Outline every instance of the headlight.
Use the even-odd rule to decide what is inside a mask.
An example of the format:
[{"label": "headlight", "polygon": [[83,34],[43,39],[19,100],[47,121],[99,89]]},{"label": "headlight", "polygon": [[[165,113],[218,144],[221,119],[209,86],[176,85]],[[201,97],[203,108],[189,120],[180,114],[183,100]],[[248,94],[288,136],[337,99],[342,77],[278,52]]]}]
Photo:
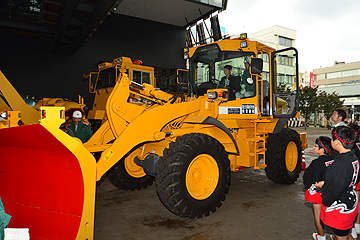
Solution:
[{"label": "headlight", "polygon": [[6,119],[7,119],[7,112],[5,111],[6,112],[1,112],[0,115],[1,118]]},{"label": "headlight", "polygon": [[185,55],[184,53],[184,58],[185,60],[189,58],[189,56],[187,52]]},{"label": "headlight", "polygon": [[208,99],[216,99],[218,97],[218,93],[216,92],[208,92]]},{"label": "headlight", "polygon": [[240,38],[241,40],[245,40],[247,37],[247,33],[242,33],[241,35],[240,33]]},{"label": "headlight", "polygon": [[247,42],[245,41],[246,42],[241,42],[240,45],[241,48],[243,48],[247,47]]}]

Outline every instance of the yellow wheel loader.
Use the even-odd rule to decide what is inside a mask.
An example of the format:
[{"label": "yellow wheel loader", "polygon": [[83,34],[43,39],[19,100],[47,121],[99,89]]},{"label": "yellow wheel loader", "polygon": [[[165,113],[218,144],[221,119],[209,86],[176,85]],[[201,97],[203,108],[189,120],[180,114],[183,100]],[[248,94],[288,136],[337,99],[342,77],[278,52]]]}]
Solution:
[{"label": "yellow wheel loader", "polygon": [[[296,115],[298,104],[298,54],[295,48],[282,49],[278,51],[258,42],[239,39],[232,40],[228,39],[189,49],[185,56],[189,61],[189,81],[179,84],[188,88],[188,92],[179,99],[177,94],[171,96],[154,88],[147,84],[139,85],[129,79],[124,69],[120,69],[117,83],[109,96],[106,105],[107,120],[84,146],[91,152],[101,154],[97,162],[97,180],[106,174],[111,182],[119,188],[131,190],[145,188],[155,181],[159,198],[169,210],[179,216],[192,218],[207,215],[221,205],[230,184],[230,173],[246,168],[265,168],[268,178],[274,182],[288,184],[293,183],[299,177],[302,151],[306,144],[306,136],[286,127],[287,121]],[[225,65],[232,65],[233,77],[239,79],[241,90],[235,93],[236,98],[229,100],[229,90],[221,86],[221,80],[224,76],[223,70]],[[250,62],[250,69],[246,69],[245,62]]]},{"label": "yellow wheel loader", "polygon": [[[121,189],[135,190],[148,187],[155,181],[157,194],[164,206],[173,213],[181,217],[196,218],[207,216],[221,206],[229,190],[231,174],[246,168],[265,169],[268,178],[276,183],[290,184],[296,181],[300,173],[302,151],[306,146],[306,136],[286,127],[288,119],[296,116],[298,105],[298,54],[296,48],[286,48],[278,51],[258,42],[245,39],[227,39],[191,48],[184,54],[189,63],[189,79],[180,83],[180,89],[174,96],[161,91],[146,83],[141,84],[131,81],[125,69],[118,69],[115,86],[109,95],[105,106],[107,119],[88,142],[82,145],[77,141],[59,130],[61,112],[50,115],[51,111],[42,115],[49,119],[43,123],[0,130],[0,151],[10,153],[4,156],[0,153],[0,161],[8,163],[0,175],[0,181],[6,183],[7,188],[0,188],[0,195],[4,201],[5,211],[10,205],[8,213],[13,216],[16,226],[31,225],[35,232],[42,228],[41,223],[29,222],[20,210],[26,208],[47,219],[56,213],[74,217],[77,221],[63,223],[63,218],[59,219],[58,228],[71,227],[73,234],[78,239],[91,232],[93,223],[89,214],[93,213],[95,179],[99,180],[106,174],[111,183]],[[28,192],[17,192],[9,187],[9,182],[15,179],[19,186],[23,181],[26,187],[32,189],[43,184],[39,179],[47,179],[46,185],[50,195],[54,192],[64,194],[61,198],[64,204],[48,206]],[[75,172],[74,186],[84,191],[67,195],[59,181],[71,174]],[[239,85],[238,92],[227,88],[224,71],[224,65],[232,65],[232,75]],[[13,140],[9,142],[3,139],[15,139],[20,135],[24,140],[18,144]],[[69,212],[65,211],[67,205],[72,206],[73,201],[78,205]],[[32,136],[35,128],[43,130],[36,137]],[[61,229],[54,235],[53,239],[61,239]],[[58,166],[55,177],[49,177]],[[32,174],[32,167],[37,169],[37,175]],[[65,167],[70,159],[72,167]],[[46,222],[48,227],[52,227],[51,223]],[[14,166],[26,166],[18,169]],[[59,176],[64,170],[64,177]],[[229,98],[230,90],[233,97]],[[30,149],[30,154],[24,155]]]},{"label": "yellow wheel loader", "polygon": [[7,110],[9,111],[2,112],[0,116],[0,129],[3,128],[13,127],[21,125],[21,115],[20,111],[15,111]]},{"label": "yellow wheel loader", "polygon": [[132,61],[129,57],[119,57],[110,62],[103,62],[98,65],[98,72],[92,72],[88,75],[84,74],[83,77],[84,79],[89,78],[89,92],[95,94],[92,108],[89,112],[88,119],[91,124],[94,133],[107,119],[105,106],[108,98],[115,86],[116,80],[120,73],[120,69],[123,69],[128,75],[131,80],[132,81],[139,84],[147,83],[151,85],[156,87],[156,80],[154,76],[154,68],[152,67],[142,65],[142,60],[136,60]]}]

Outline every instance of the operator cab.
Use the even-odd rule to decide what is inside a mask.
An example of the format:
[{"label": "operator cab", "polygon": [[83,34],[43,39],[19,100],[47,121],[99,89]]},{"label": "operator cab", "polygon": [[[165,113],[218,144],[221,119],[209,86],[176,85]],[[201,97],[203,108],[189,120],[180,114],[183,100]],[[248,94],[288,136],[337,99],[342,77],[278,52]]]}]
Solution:
[{"label": "operator cab", "polygon": [[[298,72],[298,54],[296,49],[292,47],[280,50],[276,50],[261,43],[253,41],[248,41],[246,37],[238,39],[227,39],[190,49],[189,53],[185,52],[185,59],[189,59],[189,82],[193,91],[189,93],[201,96],[207,93],[209,89],[226,88],[229,90],[229,99],[228,103],[223,103],[223,106],[229,106],[232,110],[234,105],[240,108],[251,104],[252,114],[259,114],[263,116],[272,116],[276,118],[283,118],[284,123],[289,118],[294,117],[298,109],[298,97],[299,93]],[[237,84],[224,85],[225,73],[224,69],[228,66],[231,71],[229,79]]]},{"label": "operator cab", "polygon": [[124,57],[113,60],[113,63],[108,63],[106,62],[98,65],[99,71],[97,74],[93,74],[93,76],[90,80],[90,92],[93,93],[100,90],[109,88],[111,91],[113,87],[114,88],[116,81],[119,77],[121,73],[120,69],[123,69],[124,73],[128,75],[131,80],[132,81],[141,85],[144,83],[147,83],[151,85],[156,85],[154,77],[154,72],[153,67],[143,66],[140,60],[131,61],[131,59]]},{"label": "operator cab", "polygon": [[227,78],[234,82],[229,91],[233,92],[235,97],[228,100],[235,100],[235,98],[243,98],[254,97],[256,94],[256,90],[255,86],[256,80],[254,75],[252,79],[249,73],[249,68],[247,63],[249,62],[251,58],[255,57],[255,53],[251,52],[237,51],[222,51],[217,44],[206,45],[208,46],[199,47],[190,60],[190,81],[194,87],[197,94],[200,95],[204,95],[208,89],[225,88],[230,85],[225,83],[226,82],[225,69],[231,67],[231,77]]},{"label": "operator cab", "polygon": [[[89,93],[95,93],[93,106],[88,115],[88,120],[90,121],[94,131],[99,128],[106,117],[105,110],[107,101],[111,93],[115,86],[117,80],[125,73],[134,84],[130,85],[140,87],[143,83],[147,83],[156,86],[156,80],[154,76],[154,68],[148,66],[144,66],[140,60],[136,60],[132,61],[129,57],[119,57],[110,62],[103,62],[98,65],[98,72],[93,72],[87,75],[84,74],[83,78],[88,78],[89,82]],[[141,100],[129,98],[129,101],[142,104]]]}]

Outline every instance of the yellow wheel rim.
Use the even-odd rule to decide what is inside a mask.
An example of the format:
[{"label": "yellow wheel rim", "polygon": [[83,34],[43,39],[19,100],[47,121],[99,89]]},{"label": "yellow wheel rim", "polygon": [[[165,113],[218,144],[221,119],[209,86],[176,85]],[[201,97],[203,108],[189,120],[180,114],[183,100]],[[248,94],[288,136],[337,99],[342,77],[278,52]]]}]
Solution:
[{"label": "yellow wheel rim", "polygon": [[141,150],[139,149],[134,150],[129,156],[126,157],[124,161],[124,165],[126,170],[129,175],[135,178],[140,178],[145,176],[146,174],[141,166],[139,166],[134,162],[134,158],[141,155]]},{"label": "yellow wheel rim", "polygon": [[215,190],[217,186],[219,177],[219,168],[215,159],[211,156],[207,154],[201,154],[192,160],[187,170],[186,175],[186,186],[189,193],[192,197],[198,200],[202,200],[208,198]]},{"label": "yellow wheel rim", "polygon": [[290,142],[287,147],[286,149],[285,158],[286,165],[287,169],[289,172],[293,172],[295,169],[297,165],[298,161],[298,150],[296,145],[294,142]]}]

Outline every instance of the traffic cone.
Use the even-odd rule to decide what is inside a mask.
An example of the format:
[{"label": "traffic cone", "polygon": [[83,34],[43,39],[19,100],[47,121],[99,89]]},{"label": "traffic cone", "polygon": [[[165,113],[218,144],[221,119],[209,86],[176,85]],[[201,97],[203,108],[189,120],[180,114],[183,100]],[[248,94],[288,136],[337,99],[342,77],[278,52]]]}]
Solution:
[{"label": "traffic cone", "polygon": [[306,170],[307,169],[305,159],[305,155],[303,150],[302,152],[302,157],[301,170]]}]

